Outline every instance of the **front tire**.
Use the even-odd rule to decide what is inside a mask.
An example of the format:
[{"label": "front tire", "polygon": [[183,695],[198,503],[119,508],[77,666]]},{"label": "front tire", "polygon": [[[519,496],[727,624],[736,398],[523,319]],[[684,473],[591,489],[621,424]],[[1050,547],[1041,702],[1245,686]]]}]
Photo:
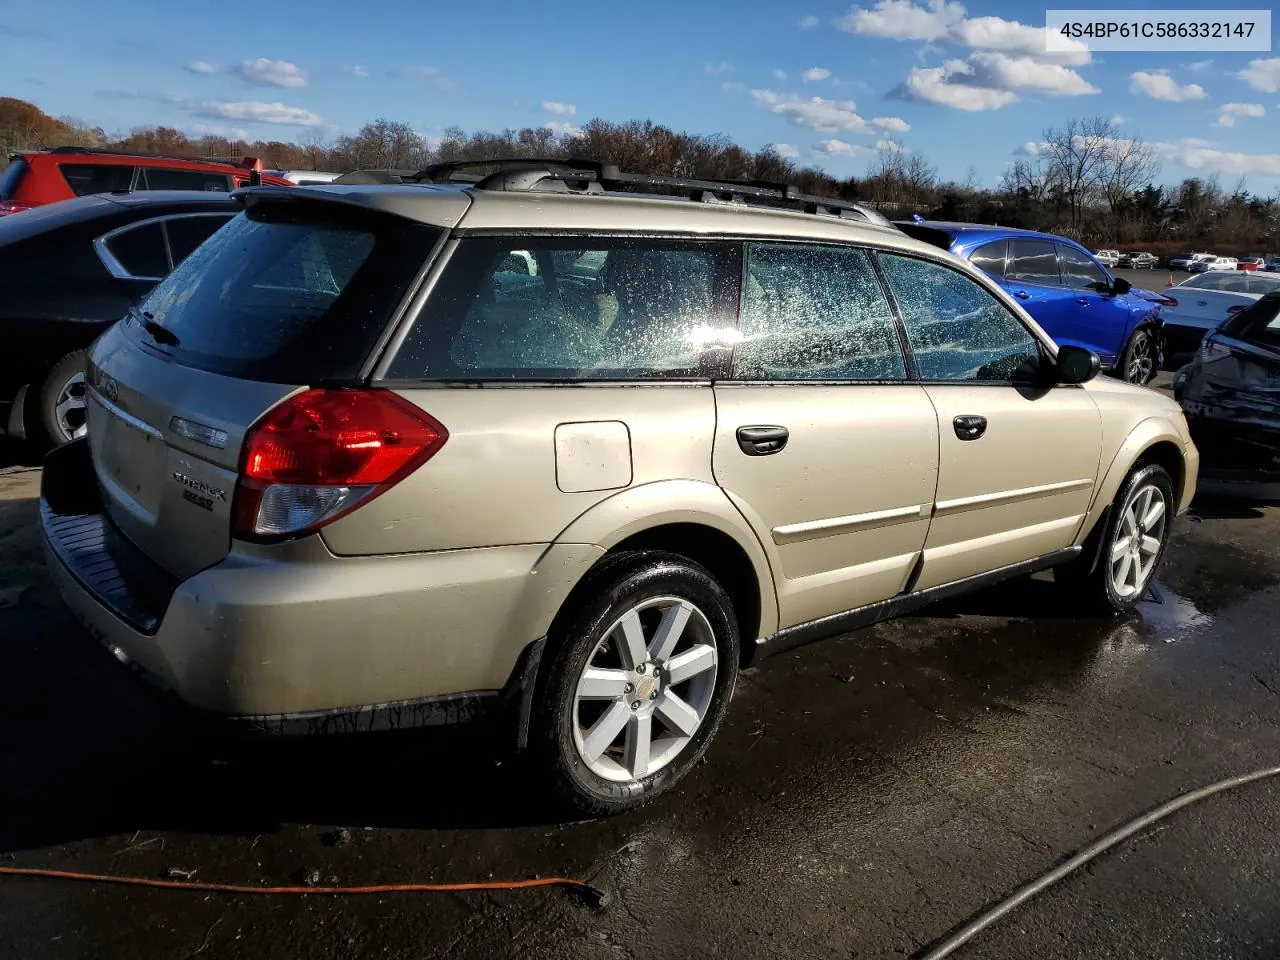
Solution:
[{"label": "front tire", "polygon": [[729,596],[707,570],[682,557],[658,551],[619,555],[590,576],[558,621],[549,638],[547,673],[536,691],[530,745],[537,766],[552,773],[552,786],[559,799],[587,816],[609,815],[636,807],[674,786],[704,754],[725,715],[735,685],[740,643],[737,622]]},{"label": "front tire", "polygon": [[[1086,604],[1104,611],[1122,612],[1131,608],[1141,599],[1150,585],[1167,549],[1175,502],[1172,478],[1164,467],[1152,463],[1135,469],[1117,495],[1107,520],[1097,539],[1090,538],[1090,545],[1078,559],[1055,570],[1055,580],[1078,594]],[[1096,555],[1096,565],[1089,569]]]},{"label": "front tire", "polygon": [[1154,327],[1148,324],[1139,325],[1133,332],[1116,367],[1116,375],[1127,382],[1139,385],[1146,385],[1154,378],[1159,368],[1161,359],[1161,350],[1158,335]]}]

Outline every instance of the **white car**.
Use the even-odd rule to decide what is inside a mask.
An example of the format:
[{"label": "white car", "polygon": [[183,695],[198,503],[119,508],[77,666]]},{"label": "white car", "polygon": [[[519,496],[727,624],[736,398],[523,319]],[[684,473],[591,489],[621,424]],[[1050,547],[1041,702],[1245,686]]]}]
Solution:
[{"label": "white car", "polygon": [[317,185],[330,183],[338,178],[342,174],[330,172],[307,170],[273,170],[269,172],[289,180],[293,183],[299,185]]},{"label": "white car", "polygon": [[1100,263],[1110,268],[1115,267],[1121,257],[1117,250],[1109,249],[1099,250],[1094,252],[1094,259]]},{"label": "white car", "polygon": [[1166,355],[1173,355],[1195,349],[1206,331],[1215,329],[1231,315],[1250,306],[1265,294],[1280,292],[1280,276],[1264,273],[1244,271],[1221,272],[1213,271],[1200,274],[1164,290],[1162,296],[1166,302],[1160,313],[1166,342]]},{"label": "white car", "polygon": [[1170,269],[1188,270],[1195,263],[1201,260],[1213,258],[1213,254],[1203,252],[1195,253],[1197,252],[1180,255],[1170,258],[1169,263]]},{"label": "white car", "polygon": [[1236,258],[1228,257],[1210,257],[1194,261],[1188,268],[1189,272],[1195,273],[1210,272],[1233,272],[1238,270],[1238,262]]}]

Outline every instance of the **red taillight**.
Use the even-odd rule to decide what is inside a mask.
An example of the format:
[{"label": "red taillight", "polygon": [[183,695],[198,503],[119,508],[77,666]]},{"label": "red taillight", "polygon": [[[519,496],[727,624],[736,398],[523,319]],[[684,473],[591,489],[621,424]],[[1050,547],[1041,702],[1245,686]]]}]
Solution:
[{"label": "red taillight", "polygon": [[446,442],[449,433],[438,421],[394,393],[381,390],[316,390],[292,396],[267,413],[246,435],[233,511],[233,533],[242,539],[269,540],[300,536],[332,521],[394,485],[435,454]]},{"label": "red taillight", "polygon": [[0,201],[0,215],[4,215],[22,212],[33,208],[29,205],[21,204],[5,201]]},{"label": "red taillight", "polygon": [[1178,307],[1178,300],[1168,296],[1162,296],[1158,301],[1162,306],[1171,307]]}]

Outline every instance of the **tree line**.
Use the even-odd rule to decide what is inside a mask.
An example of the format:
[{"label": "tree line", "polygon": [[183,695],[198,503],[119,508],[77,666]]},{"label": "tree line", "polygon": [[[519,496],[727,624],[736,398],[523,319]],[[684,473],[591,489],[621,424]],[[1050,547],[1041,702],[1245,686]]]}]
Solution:
[{"label": "tree line", "polygon": [[868,203],[892,218],[921,217],[1017,226],[1071,236],[1088,245],[1168,252],[1176,248],[1209,247],[1220,253],[1270,252],[1279,246],[1280,198],[1250,194],[1243,179],[1227,189],[1214,177],[1191,177],[1171,186],[1156,182],[1162,168],[1157,153],[1139,138],[1122,136],[1113,122],[1101,117],[1069,120],[1063,127],[1046,129],[1002,175],[997,186],[983,186],[978,171],[971,167],[963,181],[943,179],[925,156],[890,139],[882,144],[864,175],[841,179],[782,155],[771,147],[751,151],[726,136],[677,132],[649,121],[613,122],[594,118],[567,134],[541,127],[472,132],[451,126],[438,141],[428,141],[406,123],[379,118],[352,134],[329,139],[310,130],[297,141],[234,140],[218,136],[192,137],[173,127],[143,126],[115,135],[72,118],[53,118],[26,101],[0,97],[0,151],[75,145],[226,160],[257,156],[268,168],[348,171],[374,168],[419,169],[435,162],[501,156],[575,157],[610,161],[625,170],[671,176],[762,180],[795,184],[804,192]]}]

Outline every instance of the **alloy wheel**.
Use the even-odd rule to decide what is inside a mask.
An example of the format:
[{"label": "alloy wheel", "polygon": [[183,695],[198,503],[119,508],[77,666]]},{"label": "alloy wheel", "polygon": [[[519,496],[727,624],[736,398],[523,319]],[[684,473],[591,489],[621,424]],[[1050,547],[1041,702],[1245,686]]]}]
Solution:
[{"label": "alloy wheel", "polygon": [[1123,510],[1109,555],[1111,582],[1116,595],[1125,599],[1141,594],[1148,584],[1159,556],[1167,528],[1168,508],[1164,493],[1155,484],[1147,484],[1139,488]]},{"label": "alloy wheel", "polygon": [[671,762],[689,745],[712,705],[719,660],[713,632],[706,616],[693,603],[678,597],[657,597],[638,604],[614,621],[590,656],[577,682],[572,719],[574,743],[581,758],[592,772],[606,780],[627,782],[649,776]]},{"label": "alloy wheel", "polygon": [[74,439],[84,435],[87,429],[86,415],[85,376],[83,372],[77,371],[64,382],[59,391],[55,407],[56,422],[63,435],[64,440]]},{"label": "alloy wheel", "polygon": [[1144,385],[1150,381],[1154,372],[1155,365],[1154,350],[1154,342],[1151,337],[1146,331],[1139,330],[1134,333],[1128,353],[1128,362],[1126,368],[1126,381],[1137,384]]}]

